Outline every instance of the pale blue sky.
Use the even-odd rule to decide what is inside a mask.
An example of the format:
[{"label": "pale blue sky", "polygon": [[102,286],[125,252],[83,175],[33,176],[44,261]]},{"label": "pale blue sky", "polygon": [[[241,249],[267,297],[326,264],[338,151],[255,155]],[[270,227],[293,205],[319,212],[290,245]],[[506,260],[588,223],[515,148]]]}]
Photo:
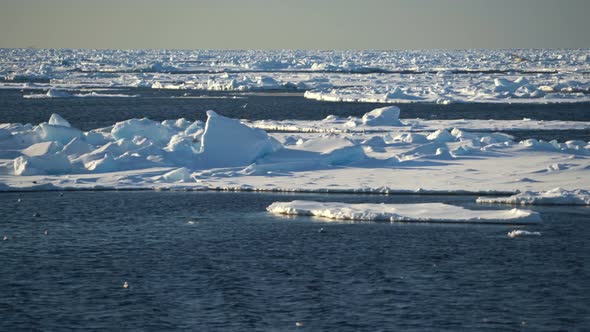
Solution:
[{"label": "pale blue sky", "polygon": [[0,47],[87,48],[165,48],[188,49],[383,49],[460,48],[590,48],[590,0],[365,0],[361,1],[341,0],[164,0],[0,0]]}]

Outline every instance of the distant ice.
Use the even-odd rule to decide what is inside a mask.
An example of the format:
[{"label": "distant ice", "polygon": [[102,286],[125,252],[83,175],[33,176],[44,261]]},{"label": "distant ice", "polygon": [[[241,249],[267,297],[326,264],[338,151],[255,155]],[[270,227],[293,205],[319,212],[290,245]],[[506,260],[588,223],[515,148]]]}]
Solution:
[{"label": "distant ice", "polygon": [[124,95],[91,93],[75,95],[67,91],[79,88],[143,88],[223,91],[301,91],[308,98],[336,102],[345,101],[387,103],[436,103],[440,104],[463,103],[560,103],[590,102],[590,49],[568,50],[518,50],[518,56],[506,50],[334,51],[311,51],[292,50],[270,51],[248,50],[236,51],[192,50],[88,50],[0,49],[0,72],[3,80],[0,84],[1,89],[50,89],[59,90],[46,94],[26,94],[24,98],[67,98],[64,92],[76,97],[124,97]]},{"label": "distant ice", "polygon": [[276,202],[267,207],[267,211],[276,214],[314,216],[337,220],[376,221],[403,222],[407,221],[424,222],[458,222],[481,223],[497,223],[504,222],[508,223],[521,222],[537,222],[541,220],[539,215],[533,211],[517,209],[507,210],[468,210],[461,207],[439,203],[403,204],[352,204],[335,202],[300,201]]},{"label": "distant ice", "polygon": [[30,99],[53,98],[83,98],[87,97],[104,98],[133,98],[139,95],[116,94],[96,93],[98,92],[82,93],[75,94],[68,92],[59,90],[51,89],[47,93],[43,94],[27,94],[23,95],[23,98]]},{"label": "distant ice", "polygon": [[590,190],[567,190],[560,188],[555,188],[547,191],[527,191],[508,197],[498,197],[496,198],[482,197],[477,198],[477,203],[502,204],[536,205],[590,205]]}]

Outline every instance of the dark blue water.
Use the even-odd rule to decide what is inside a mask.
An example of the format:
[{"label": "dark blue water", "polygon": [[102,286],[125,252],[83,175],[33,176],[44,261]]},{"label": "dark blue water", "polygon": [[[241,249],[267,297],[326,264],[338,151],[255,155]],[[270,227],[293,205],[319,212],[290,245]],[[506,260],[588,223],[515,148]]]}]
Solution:
[{"label": "dark blue water", "polygon": [[[475,208],[472,196],[388,196],[187,192],[44,192],[42,193],[0,193],[0,236],[7,235],[9,240],[0,242],[0,331],[57,331],[77,329],[92,330],[154,331],[173,330],[202,331],[421,331],[429,330],[580,331],[590,330],[590,209],[583,207],[538,207],[544,222],[530,226],[360,223],[328,223],[308,217],[278,217],[263,212],[270,202],[300,199],[352,202],[421,202],[438,201]],[[516,228],[542,232],[542,236],[511,239],[505,233]],[[121,287],[126,280],[130,288]]]},{"label": "dark blue water", "polygon": [[[68,119],[73,126],[83,130],[105,127],[126,119],[146,117],[159,121],[183,117],[190,120],[206,120],[206,110],[215,110],[219,113],[228,117],[254,120],[267,119],[282,120],[286,119],[315,120],[322,119],[331,114],[344,117],[351,116],[361,117],[364,113],[385,104],[361,103],[343,103],[325,102],[306,99],[299,93],[242,94],[223,92],[209,92],[139,89],[120,89],[110,93],[139,94],[139,98],[80,98],[26,99],[22,98],[23,94],[39,93],[39,91],[0,90],[0,123],[15,122],[37,124],[48,120],[52,113],[57,113]],[[528,105],[518,104],[456,104],[448,105],[426,104],[402,104],[401,118],[445,119],[509,119],[518,120],[525,117],[540,120],[590,121],[590,102],[570,104]],[[569,139],[590,140],[590,130],[570,130],[566,131],[555,131],[511,132],[518,139],[535,138],[549,140],[565,141]],[[182,96],[186,93],[193,97],[197,96],[205,98],[173,98]]]}]

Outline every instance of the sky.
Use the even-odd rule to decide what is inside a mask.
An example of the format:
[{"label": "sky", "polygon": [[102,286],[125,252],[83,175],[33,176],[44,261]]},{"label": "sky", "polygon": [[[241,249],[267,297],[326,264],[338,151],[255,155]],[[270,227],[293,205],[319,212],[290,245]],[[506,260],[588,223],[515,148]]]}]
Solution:
[{"label": "sky", "polygon": [[0,48],[30,47],[47,48],[137,49],[142,48],[169,49],[435,49],[500,48],[590,48],[590,0],[308,0],[93,0],[0,0]]}]

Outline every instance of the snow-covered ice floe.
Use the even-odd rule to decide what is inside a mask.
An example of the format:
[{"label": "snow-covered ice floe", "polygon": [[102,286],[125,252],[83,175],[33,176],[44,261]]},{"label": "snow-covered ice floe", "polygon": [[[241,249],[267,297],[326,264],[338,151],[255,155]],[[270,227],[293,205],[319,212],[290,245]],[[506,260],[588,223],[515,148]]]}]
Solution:
[{"label": "snow-covered ice floe", "polygon": [[[219,91],[305,91],[305,97],[318,100],[390,103],[561,103],[590,102],[590,49],[472,50],[360,51],[310,51],[294,50],[268,51],[247,50],[239,51],[190,50],[88,50],[0,49],[0,89],[62,89],[88,87],[173,89]],[[54,97],[36,93],[36,97]]]},{"label": "snow-covered ice floe", "polygon": [[590,205],[590,190],[567,190],[560,188],[555,188],[547,191],[528,191],[507,197],[498,197],[494,198],[488,197],[479,197],[477,200],[478,203],[505,204],[534,205]]},{"label": "snow-covered ice floe", "polygon": [[541,220],[538,213],[528,210],[517,209],[505,210],[469,210],[461,207],[439,203],[399,204],[352,204],[336,202],[322,202],[297,200],[289,202],[275,202],[267,207],[267,211],[276,214],[313,216],[336,220],[367,221],[410,222],[445,222],[468,223],[516,223],[537,222]]},{"label": "snow-covered ice floe", "polygon": [[[67,120],[55,114],[46,122],[37,125],[13,123],[0,125],[0,190],[93,189],[109,188],[124,189],[162,189],[278,191],[376,193],[410,193],[513,194],[525,191],[543,191],[557,187],[588,190],[590,186],[590,142],[575,140],[562,142],[531,139],[518,142],[509,133],[489,132],[490,128],[507,128],[511,130],[540,126],[539,122],[527,120],[513,121],[509,126],[501,121],[487,120],[483,122],[454,120],[453,124],[461,127],[447,127],[440,121],[399,119],[400,109],[395,106],[375,109],[359,118],[339,118],[331,116],[322,121],[277,122],[273,121],[250,122],[227,118],[209,110],[206,123],[181,119],[158,122],[145,118],[128,120],[85,132],[72,127]],[[551,128],[588,127],[588,123],[547,122],[542,123]],[[289,127],[290,122],[297,130],[268,132],[262,129]]]}]

